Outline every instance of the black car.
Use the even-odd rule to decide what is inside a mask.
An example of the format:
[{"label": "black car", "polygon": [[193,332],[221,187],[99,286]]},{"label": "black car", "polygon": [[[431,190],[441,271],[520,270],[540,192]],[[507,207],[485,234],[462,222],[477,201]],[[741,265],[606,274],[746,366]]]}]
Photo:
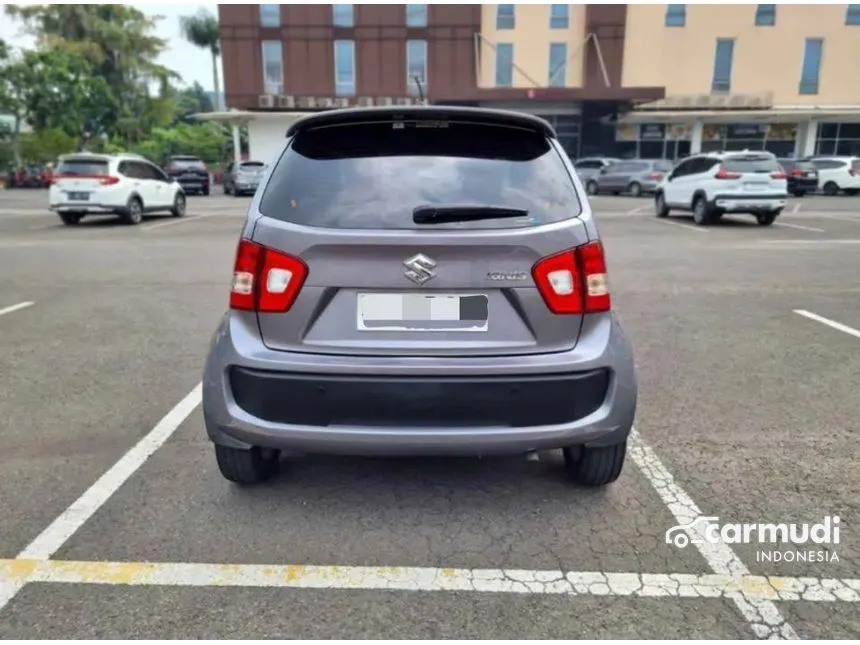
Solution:
[{"label": "black car", "polygon": [[164,169],[168,176],[178,182],[187,194],[195,193],[205,195],[210,195],[210,173],[205,163],[198,157],[190,155],[176,155],[168,158],[167,163]]},{"label": "black car", "polygon": [[816,168],[809,160],[781,158],[777,160],[786,173],[788,192],[795,196],[800,197],[807,193],[816,191],[818,187],[818,173]]}]

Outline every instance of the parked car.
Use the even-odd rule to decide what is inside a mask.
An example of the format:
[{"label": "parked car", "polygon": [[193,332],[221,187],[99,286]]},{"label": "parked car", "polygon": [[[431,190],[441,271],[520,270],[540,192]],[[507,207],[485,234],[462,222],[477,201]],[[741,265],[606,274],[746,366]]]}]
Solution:
[{"label": "parked car", "polygon": [[184,217],[186,210],[186,199],[182,187],[156,166],[142,156],[131,154],[113,154],[77,153],[61,157],[53,175],[53,181],[49,191],[49,208],[58,214],[65,225],[77,225],[85,216],[98,215],[119,215],[125,223],[133,225],[140,224],[144,214],[162,212],[169,213],[176,217]]},{"label": "parked car", "polygon": [[575,161],[573,165],[576,172],[583,184],[587,184],[587,181],[598,174],[600,170],[613,163],[621,161],[620,159],[609,157],[587,157]]},{"label": "parked car", "polygon": [[167,175],[178,182],[182,187],[186,194],[192,193],[206,195],[210,195],[210,174],[208,168],[201,158],[191,155],[176,155],[168,158],[165,168]]},{"label": "parked car", "polygon": [[779,158],[778,162],[785,171],[787,176],[788,193],[800,198],[809,192],[815,192],[818,188],[818,172],[814,164],[807,160],[792,158]]},{"label": "parked car", "polygon": [[243,161],[239,162],[230,162],[226,168],[223,180],[223,188],[224,194],[231,194],[235,196],[255,193],[258,187],[260,179],[265,168],[265,164],[260,161]]},{"label": "parked car", "polygon": [[716,152],[693,155],[681,161],[665,179],[655,193],[655,209],[657,217],[667,217],[671,210],[691,211],[696,225],[707,225],[718,220],[725,214],[752,214],[760,226],[770,226],[781,213],[786,204],[788,193],[786,175],[773,154],[768,152],[739,151],[735,152]]},{"label": "parked car", "polygon": [[860,191],[860,157],[852,156],[822,156],[809,157],[810,162],[814,165],[818,172],[818,187],[826,195],[837,195],[841,191],[848,195],[857,195]]},{"label": "parked car", "polygon": [[520,112],[434,106],[334,109],[304,117],[289,128],[284,149],[259,188],[259,199],[249,208],[236,253],[228,309],[212,339],[203,375],[203,420],[222,476],[241,485],[260,482],[277,472],[279,451],[365,455],[498,454],[561,448],[570,477],[579,484],[601,486],[615,481],[621,472],[638,399],[632,346],[612,306],[604,250],[589,202],[550,124]]},{"label": "parked car", "polygon": [[597,174],[586,181],[586,189],[589,195],[593,195],[609,193],[617,195],[623,193],[636,197],[646,193],[653,193],[660,184],[666,174],[672,171],[673,163],[667,160],[645,160],[635,159],[616,162],[602,168]]}]

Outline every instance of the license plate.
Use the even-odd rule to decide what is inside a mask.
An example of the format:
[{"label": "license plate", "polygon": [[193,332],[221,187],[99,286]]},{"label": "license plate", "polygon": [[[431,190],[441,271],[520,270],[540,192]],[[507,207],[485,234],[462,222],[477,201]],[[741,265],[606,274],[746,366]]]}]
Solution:
[{"label": "license plate", "polygon": [[90,194],[86,192],[69,192],[67,194],[69,200],[78,201],[89,201]]},{"label": "license plate", "polygon": [[749,191],[760,191],[765,189],[769,184],[765,182],[744,182],[744,188]]},{"label": "license plate", "polygon": [[361,331],[452,332],[486,332],[488,328],[488,297],[483,294],[417,294],[413,293],[395,294],[373,293],[359,293],[357,297],[357,329]]}]

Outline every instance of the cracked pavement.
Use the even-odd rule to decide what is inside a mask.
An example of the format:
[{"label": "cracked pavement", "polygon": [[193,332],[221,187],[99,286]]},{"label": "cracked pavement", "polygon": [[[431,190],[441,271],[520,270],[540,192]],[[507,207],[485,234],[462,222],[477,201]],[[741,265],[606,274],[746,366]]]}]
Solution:
[{"label": "cracked pavement", "polygon": [[[0,435],[0,484],[5,504],[0,542],[0,594],[26,580],[28,584],[0,611],[0,638],[356,638],[750,638],[859,638],[860,550],[856,529],[860,496],[856,376],[860,371],[860,340],[792,313],[801,308],[860,329],[857,245],[780,246],[771,240],[860,239],[860,219],[852,219],[850,199],[813,198],[783,221],[827,232],[730,224],[701,234],[654,222],[649,214],[627,215],[648,201],[601,197],[594,201],[608,254],[613,298],[635,345],[641,388],[636,432],[621,480],[602,492],[571,487],[562,476],[560,455],[542,452],[537,459],[405,459],[290,458],[275,481],[250,491],[230,488],[217,472],[198,408],[144,465],[55,555],[56,563],[8,563],[198,383],[209,338],[226,302],[229,271],[244,200],[217,197],[189,199],[189,214],[206,213],[207,218],[148,231],[108,224],[66,230],[39,209],[39,191],[0,204],[0,308],[30,299],[36,305],[0,318]],[[837,562],[759,562],[755,545],[666,545],[665,531],[702,514],[728,522],[818,522],[826,514],[843,518]]]}]

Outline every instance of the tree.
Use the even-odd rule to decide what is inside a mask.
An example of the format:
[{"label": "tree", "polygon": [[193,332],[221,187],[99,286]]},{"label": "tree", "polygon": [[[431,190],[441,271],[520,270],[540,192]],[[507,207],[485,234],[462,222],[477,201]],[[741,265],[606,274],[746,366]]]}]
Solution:
[{"label": "tree", "polygon": [[213,85],[216,97],[216,107],[221,109],[220,88],[218,77],[218,58],[221,53],[219,22],[214,15],[203,9],[193,16],[184,16],[180,18],[180,25],[186,40],[198,47],[209,51],[212,59]]},{"label": "tree", "polygon": [[177,96],[178,116],[181,118],[186,118],[192,114],[212,111],[213,107],[213,103],[208,94],[200,84],[196,82],[193,85],[178,92]]}]

